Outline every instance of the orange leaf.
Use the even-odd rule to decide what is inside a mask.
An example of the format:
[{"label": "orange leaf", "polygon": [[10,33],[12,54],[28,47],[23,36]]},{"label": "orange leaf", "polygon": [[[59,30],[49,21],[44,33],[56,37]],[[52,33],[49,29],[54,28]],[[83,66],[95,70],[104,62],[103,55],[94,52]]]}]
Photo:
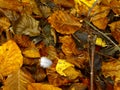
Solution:
[{"label": "orange leaf", "polygon": [[16,43],[12,40],[10,40],[8,41],[1,46],[0,47],[0,73],[2,76],[6,76],[12,73],[12,72],[16,71],[22,66],[23,62],[23,57],[19,48]]},{"label": "orange leaf", "polygon": [[80,21],[78,21],[67,13],[68,12],[62,11],[58,11],[54,12],[48,19],[48,22],[52,24],[50,25],[57,30],[56,31],[62,34],[71,34],[78,30],[81,26],[82,25],[78,22]]},{"label": "orange leaf", "polygon": [[28,90],[63,90],[61,88],[53,86],[53,85],[46,84],[40,83],[33,83],[29,85],[28,86]]}]

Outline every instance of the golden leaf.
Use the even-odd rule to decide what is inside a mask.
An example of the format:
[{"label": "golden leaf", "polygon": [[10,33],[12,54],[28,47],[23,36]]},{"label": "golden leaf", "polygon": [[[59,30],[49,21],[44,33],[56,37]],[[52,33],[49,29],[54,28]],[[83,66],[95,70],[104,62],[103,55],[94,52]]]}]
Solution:
[{"label": "golden leaf", "polygon": [[33,81],[31,74],[27,72],[21,71],[23,70],[18,70],[18,71],[10,75],[9,76],[5,81],[4,83],[3,90],[27,90],[27,88],[28,84],[33,83],[34,83],[34,79]]},{"label": "golden leaf", "polygon": [[82,77],[83,76],[81,72],[76,70],[74,67],[69,67],[64,70],[63,71],[67,77],[71,80],[76,79],[78,77]]},{"label": "golden leaf", "polygon": [[[107,6],[100,5],[96,5],[93,9],[90,15],[92,16],[91,19],[92,23],[97,27],[100,29],[104,30],[106,27],[108,23],[108,19],[107,16],[110,10],[108,9],[111,9]],[[102,22],[102,23],[101,24],[101,22]]]},{"label": "golden leaf", "polygon": [[114,22],[110,24],[109,24],[111,32],[113,36],[118,43],[120,43],[120,28],[119,24],[120,26],[120,21],[115,21],[117,22]]},{"label": "golden leaf", "polygon": [[40,54],[38,49],[36,48],[28,48],[26,49],[22,52],[25,57],[32,58],[40,58]]},{"label": "golden leaf", "polygon": [[[102,69],[103,75],[106,77],[110,77],[108,76],[112,77],[112,78],[115,82],[116,85],[120,80],[120,74],[119,76],[120,72],[120,61],[118,60],[114,60],[116,61],[108,62],[103,62],[102,65]],[[120,59],[120,58],[119,57],[119,59]]]},{"label": "golden leaf", "polygon": [[61,88],[53,86],[53,85],[41,83],[33,83],[29,85],[28,86],[28,90],[63,90]]},{"label": "golden leaf", "polygon": [[66,76],[66,75],[63,71],[69,67],[73,67],[74,65],[70,63],[65,61],[66,60],[59,59],[56,66],[56,71],[61,75]]},{"label": "golden leaf", "polygon": [[22,66],[23,62],[23,57],[19,48],[16,43],[12,40],[10,40],[8,41],[1,46],[0,47],[0,75],[5,76],[6,76],[10,74],[15,71],[16,71]]},{"label": "golden leaf", "polygon": [[54,12],[48,19],[49,24],[50,23],[52,27],[56,29],[56,31],[62,34],[71,34],[78,30],[81,26],[80,22],[78,21],[66,12],[64,11],[58,11]]},{"label": "golden leaf", "polygon": [[69,56],[73,54],[75,55],[79,54],[79,52],[76,47],[76,45],[74,41],[71,36],[62,36],[64,37],[60,37],[60,41],[62,44],[62,50],[64,54]]}]

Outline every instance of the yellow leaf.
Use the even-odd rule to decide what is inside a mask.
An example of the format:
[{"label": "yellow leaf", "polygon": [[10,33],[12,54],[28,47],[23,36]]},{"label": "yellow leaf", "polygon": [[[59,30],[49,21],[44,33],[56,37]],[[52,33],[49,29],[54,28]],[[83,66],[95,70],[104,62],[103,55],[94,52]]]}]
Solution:
[{"label": "yellow leaf", "polygon": [[6,79],[4,83],[3,90],[27,90],[28,83],[29,84],[34,82],[34,80],[32,78],[31,74],[27,72],[21,71],[23,70],[18,70],[18,71],[12,74]]},{"label": "yellow leaf", "polygon": [[19,48],[16,43],[12,40],[10,40],[8,41],[1,46],[0,47],[0,75],[5,76],[6,76],[10,74],[15,71],[16,71],[22,66],[23,62],[23,57]]},{"label": "yellow leaf", "polygon": [[61,75],[66,76],[66,75],[63,71],[69,67],[73,67],[74,65],[70,63],[65,61],[66,60],[60,59],[59,59],[56,66],[56,71]]},{"label": "yellow leaf", "polygon": [[38,49],[36,48],[28,48],[26,49],[22,52],[24,56],[31,58],[40,58],[40,54]]},{"label": "yellow leaf", "polygon": [[96,0],[74,0],[76,4],[77,3],[80,4],[81,2],[88,6],[88,7],[92,7],[92,6]]},{"label": "yellow leaf", "polygon": [[103,40],[101,39],[103,38],[97,38],[96,41],[96,45],[103,47],[106,47],[107,45],[105,41]]},{"label": "yellow leaf", "polygon": [[61,88],[57,87],[56,87],[52,85],[41,83],[33,83],[29,85],[28,86],[28,90],[63,90]]},{"label": "yellow leaf", "polygon": [[71,67],[69,67],[64,70],[63,71],[68,78],[72,80],[77,78],[78,76],[82,77],[82,73],[81,72],[76,70],[75,68],[70,66]]}]

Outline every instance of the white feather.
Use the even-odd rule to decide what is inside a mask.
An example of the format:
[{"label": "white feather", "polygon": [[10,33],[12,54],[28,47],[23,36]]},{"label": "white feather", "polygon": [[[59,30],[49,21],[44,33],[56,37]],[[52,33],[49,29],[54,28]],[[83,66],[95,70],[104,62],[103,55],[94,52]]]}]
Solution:
[{"label": "white feather", "polygon": [[44,68],[47,68],[51,66],[52,65],[52,61],[46,57],[41,57],[41,59],[39,59],[40,62],[40,66]]}]

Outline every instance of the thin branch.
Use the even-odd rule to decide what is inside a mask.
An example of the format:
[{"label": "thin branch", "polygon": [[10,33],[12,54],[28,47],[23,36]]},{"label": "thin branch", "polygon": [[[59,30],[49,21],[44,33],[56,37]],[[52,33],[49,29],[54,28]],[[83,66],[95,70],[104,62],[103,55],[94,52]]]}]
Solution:
[{"label": "thin branch", "polygon": [[115,46],[116,46],[119,51],[120,51],[120,47],[114,42],[105,34],[102,32],[98,30],[100,29],[98,29],[94,26],[87,20],[84,20],[86,24],[87,24],[92,27],[92,28],[103,36],[108,40]]}]

